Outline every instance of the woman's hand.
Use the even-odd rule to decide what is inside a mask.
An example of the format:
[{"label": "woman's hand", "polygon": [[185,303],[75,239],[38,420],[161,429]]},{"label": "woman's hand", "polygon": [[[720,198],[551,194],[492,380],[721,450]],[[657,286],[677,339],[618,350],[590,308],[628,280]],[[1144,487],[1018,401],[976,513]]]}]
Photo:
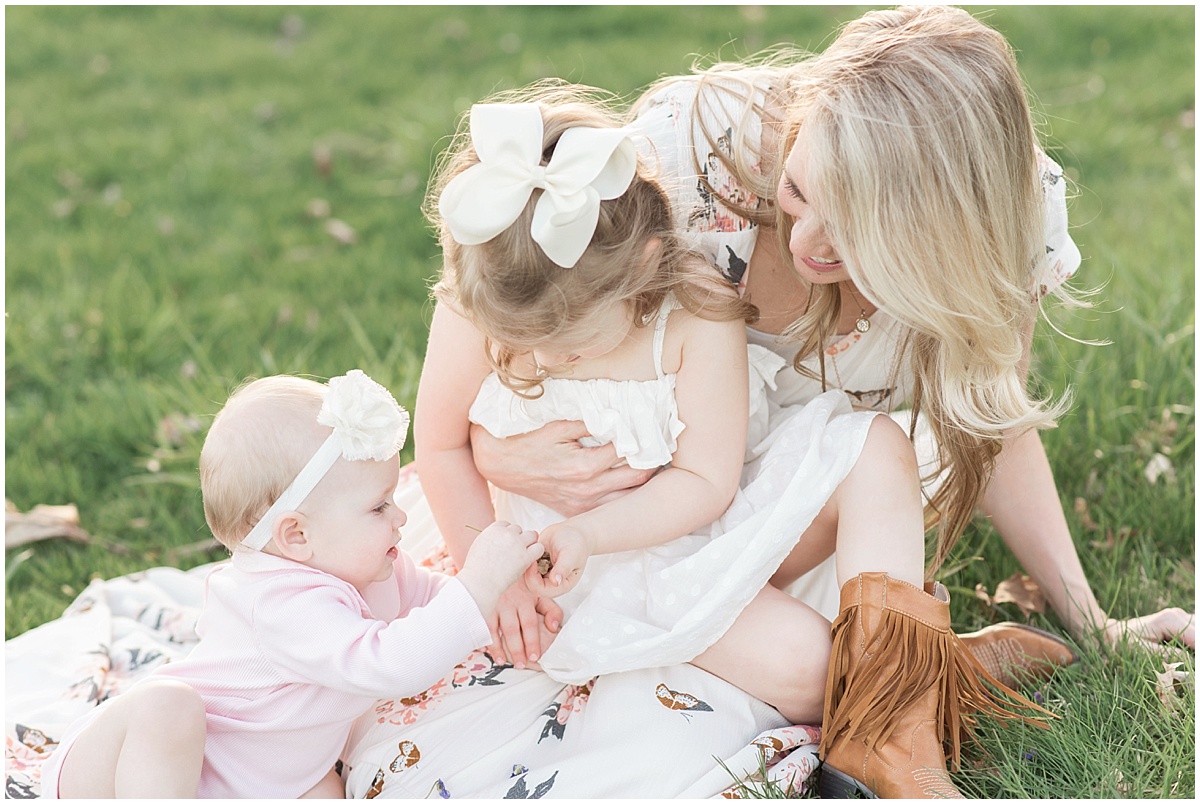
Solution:
[{"label": "woman's hand", "polygon": [[471,449],[479,472],[496,487],[534,500],[567,517],[574,516],[622,495],[646,482],[657,470],[653,469],[637,470],[618,462],[614,446],[584,447],[578,441],[589,434],[583,423],[576,421],[559,421],[550,423],[531,433],[500,439],[493,437],[481,426],[473,425],[470,430]]},{"label": "woman's hand", "polygon": [[[536,662],[552,642],[561,625],[563,614],[560,606],[548,597],[538,598],[518,581],[502,594],[496,607],[496,613],[488,620],[493,642],[486,650],[498,664],[510,663],[518,669],[524,669],[527,665],[537,669]],[[537,572],[535,563],[531,571]]]},{"label": "woman's hand", "polygon": [[1165,643],[1175,639],[1190,649],[1195,650],[1195,613],[1189,613],[1179,608],[1167,608],[1151,614],[1122,620],[1109,620],[1102,630],[1107,642],[1112,645],[1120,644],[1128,635],[1129,640],[1161,654],[1166,658],[1178,658],[1182,652],[1179,648]]}]

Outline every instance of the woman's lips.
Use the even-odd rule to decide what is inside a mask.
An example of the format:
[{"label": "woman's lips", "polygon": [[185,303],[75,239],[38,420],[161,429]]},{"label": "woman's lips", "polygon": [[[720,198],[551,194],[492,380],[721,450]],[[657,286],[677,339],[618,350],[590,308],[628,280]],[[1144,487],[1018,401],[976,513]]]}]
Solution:
[{"label": "woman's lips", "polygon": [[827,272],[837,270],[843,267],[843,261],[838,261],[830,262],[820,261],[811,257],[805,257],[801,260],[813,270],[821,272]]}]

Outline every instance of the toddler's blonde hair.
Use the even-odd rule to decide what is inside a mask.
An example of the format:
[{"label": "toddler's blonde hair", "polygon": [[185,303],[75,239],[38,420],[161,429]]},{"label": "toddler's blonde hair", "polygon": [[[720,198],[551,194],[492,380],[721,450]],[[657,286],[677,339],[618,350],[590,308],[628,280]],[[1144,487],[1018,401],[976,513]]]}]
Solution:
[{"label": "toddler's blonde hair", "polygon": [[271,505],[287,488],[320,446],[330,430],[315,421],[323,401],[326,385],[310,380],[291,376],[272,376],[245,383],[234,392],[216,417],[206,437],[200,456],[200,481],[206,521],[217,540],[231,551],[236,548]]},{"label": "toddler's blonde hair", "polygon": [[[515,359],[563,336],[595,336],[588,326],[598,315],[621,303],[630,303],[635,325],[646,325],[671,292],[688,311],[716,320],[754,320],[755,308],[735,296],[693,251],[688,250],[678,239],[667,195],[642,164],[626,192],[617,198],[601,202],[598,225],[587,249],[573,268],[562,268],[549,259],[530,235],[534,207],[542,191],[534,190],[520,217],[506,230],[485,244],[465,246],[456,242],[437,212],[437,201],[449,180],[478,163],[465,116],[453,141],[443,154],[425,202],[425,213],[438,230],[444,261],[443,272],[433,291],[438,299],[455,303],[488,339],[488,358],[506,385],[524,394],[538,394],[542,378],[521,376],[512,369]],[[598,89],[548,80],[525,89],[499,94],[485,103],[536,103],[541,107],[544,127],[542,164],[547,164],[562,133],[573,127],[619,128],[623,120],[615,110],[616,99]]]}]

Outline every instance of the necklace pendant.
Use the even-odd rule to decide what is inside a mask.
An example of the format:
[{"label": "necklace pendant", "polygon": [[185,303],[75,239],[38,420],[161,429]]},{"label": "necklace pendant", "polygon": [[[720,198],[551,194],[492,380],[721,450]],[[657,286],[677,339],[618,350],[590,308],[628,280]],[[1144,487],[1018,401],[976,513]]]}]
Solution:
[{"label": "necklace pendant", "polygon": [[869,320],[865,317],[859,317],[855,323],[855,329],[860,333],[867,333],[870,329],[871,325]]}]

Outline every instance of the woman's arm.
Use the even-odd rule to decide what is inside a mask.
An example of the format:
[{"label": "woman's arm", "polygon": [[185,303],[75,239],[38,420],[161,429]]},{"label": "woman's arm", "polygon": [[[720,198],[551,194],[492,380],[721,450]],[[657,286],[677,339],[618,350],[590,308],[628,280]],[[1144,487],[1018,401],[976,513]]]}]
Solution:
[{"label": "woman's arm", "polygon": [[535,431],[502,439],[494,437],[479,425],[471,425],[470,438],[477,470],[496,487],[536,501],[565,516],[573,516],[592,509],[641,485],[654,475],[656,469],[635,469],[623,463],[619,464],[613,444],[585,448],[578,441],[589,434],[585,425],[578,421],[560,421],[549,423]]},{"label": "woman's arm", "polygon": [[[476,469],[470,437],[469,411],[484,378],[490,373],[484,336],[466,319],[445,303],[436,305],[418,391],[414,421],[414,439],[418,477],[452,559],[461,569],[478,532],[496,519],[487,482]],[[503,593],[495,610],[487,619],[493,638],[488,650],[499,664],[511,660],[519,669],[536,660],[550,643],[562,620],[561,608],[552,601],[538,601],[529,590],[516,583]]]},{"label": "woman's arm", "polygon": [[414,416],[414,443],[418,477],[452,559],[461,569],[468,550],[478,531],[491,523],[496,518],[487,484],[475,467],[469,435],[468,412],[483,380],[490,371],[486,358],[484,338],[473,325],[447,305],[439,302],[434,312],[425,359],[419,383]]},{"label": "woman's arm", "polygon": [[[555,594],[568,590],[589,555],[622,551],[665,543],[711,523],[725,511],[738,488],[744,455],[748,412],[748,363],[744,327],[741,321],[719,322],[683,316],[676,334],[682,341],[675,393],[680,418],[685,426],[670,464],[638,489],[542,531],[543,541],[550,551],[554,566],[548,586],[540,587]],[[555,591],[553,579],[558,574],[565,584]],[[527,584],[541,580],[527,574]]]},{"label": "woman's arm", "polygon": [[[1151,615],[1124,621],[1110,620],[1096,599],[1084,572],[1063,511],[1055,481],[1038,431],[1025,431],[1006,440],[981,503],[982,508],[1014,555],[1046,595],[1050,605],[1078,639],[1102,628],[1109,640],[1117,640],[1128,630],[1134,637],[1153,643],[1178,636],[1191,648],[1195,645],[1193,617],[1179,609],[1166,609]],[[1026,354],[1022,369],[1027,366],[1033,327],[1032,320],[1026,331]]]}]

